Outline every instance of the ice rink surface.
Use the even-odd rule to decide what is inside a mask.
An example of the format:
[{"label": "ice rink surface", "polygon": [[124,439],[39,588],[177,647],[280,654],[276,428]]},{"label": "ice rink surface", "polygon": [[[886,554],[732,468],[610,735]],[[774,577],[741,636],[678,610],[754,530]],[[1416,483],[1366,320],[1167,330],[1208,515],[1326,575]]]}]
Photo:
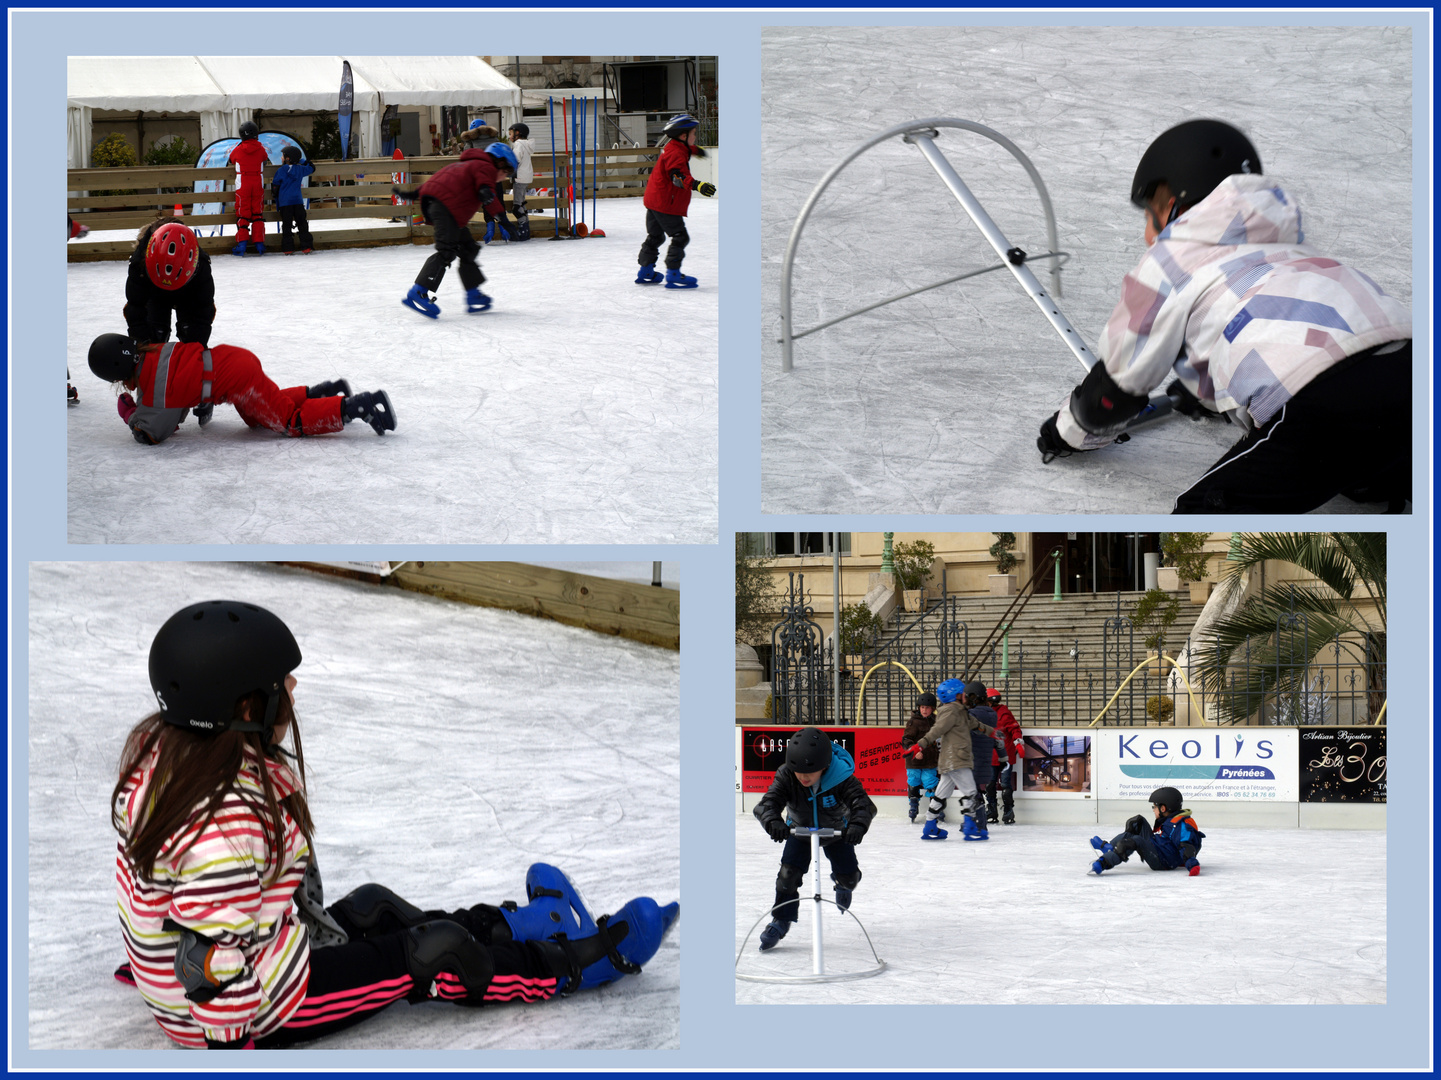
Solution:
[{"label": "ice rink surface", "polygon": [[596,216],[605,238],[490,244],[479,257],[493,309],[467,316],[454,262],[439,289],[440,318],[431,321],[400,303],[432,248],[413,246],[318,251],[310,256],[212,256],[218,312],[210,342],[249,348],[281,387],[346,377],[355,391],[387,389],[394,404],[398,429],[382,438],[358,422],[335,434],[300,440],[246,428],[232,407],[220,405],[202,433],[192,417],[160,447],[140,447],[117,416],[113,393],[86,366],[90,342],[102,332],[124,332],[124,261],[67,265],[68,367],[82,403],[67,410],[67,536],[70,543],[716,543],[718,535],[718,201],[694,198],[684,270],[701,282],[694,291],[635,286],[636,256],[645,233],[640,199],[600,200]]},{"label": "ice rink surface", "polygon": [[[1408,304],[1412,298],[1412,37],[1406,28],[954,27],[767,27],[762,32],[762,503],[767,513],[1168,513],[1174,498],[1238,439],[1240,432],[1222,422],[1166,418],[1121,445],[1043,465],[1035,445],[1040,423],[1057,409],[1085,371],[1009,274],[1003,270],[906,299],[795,342],[793,372],[781,372],[779,292],[787,240],[801,207],[822,176],[852,148],[889,127],[922,118],[951,117],[983,124],[1013,141],[1035,164],[1054,204],[1061,249],[1072,254],[1062,274],[1061,311],[1092,347],[1119,297],[1120,283],[1145,252],[1142,215],[1128,201],[1130,181],[1142,153],[1155,135],[1187,119],[1216,116],[1243,128],[1257,146],[1265,169],[1302,205],[1307,243],[1356,267]],[[997,263],[993,251],[918,151],[896,138],[862,154],[828,189],[804,228],[793,274],[793,324],[797,332],[887,297]],[[1040,198],[1020,165],[1001,147],[972,132],[943,131],[936,143],[1010,241],[1035,255],[1049,248]],[[1336,514],[1377,511],[1338,497],[1322,509]],[[1050,290],[1047,263],[1032,268]]]},{"label": "ice rink surface", "polygon": [[[1202,814],[1201,874],[1150,871],[1138,856],[1098,877],[1086,871],[1095,854],[1087,840],[1098,832],[1108,841],[1124,829],[1120,821],[1095,826],[1025,825],[1025,800],[1018,800],[1016,826],[991,825],[987,842],[964,842],[952,803],[946,841],[920,841],[920,824],[879,817],[856,850],[863,877],[853,896],[853,918],[824,903],[823,935],[826,972],[858,972],[876,966],[864,934],[887,967],[876,977],[833,983],[779,984],[736,979],[737,1004],[1298,1004],[1319,1005],[1387,1002],[1386,832],[1208,827]],[[780,850],[748,812],[737,820],[735,951],[773,901]],[[757,939],[768,918],[748,937],[736,971],[752,974],[810,975],[813,874],[808,870],[801,892],[800,919],[775,949],[761,955]],[[824,899],[834,899],[825,855]]]},{"label": "ice rink surface", "polygon": [[[155,1049],[171,1047],[134,990],[111,978],[124,956],[114,896],[115,838],[107,810],[125,733],[153,708],[145,664],[152,635],[175,610],[199,600],[229,598],[256,602],[286,619],[303,652],[296,695],[327,902],[376,880],[419,905],[451,908],[513,899],[523,903],[525,870],[535,860],[557,864],[572,877],[594,915],[613,912],[634,896],[651,895],[663,904],[679,896],[679,654],[534,618],[274,567],[219,563],[83,563],[33,564],[30,571],[28,770],[17,757],[14,775],[29,778],[27,983],[16,980],[15,993],[28,994],[29,1031],[13,1036],[33,1049]],[[445,1003],[395,1004],[373,1020],[311,1045],[331,1049],[551,1049],[676,1048],[680,1038],[681,919],[640,975],[543,1005],[462,1009]]]}]

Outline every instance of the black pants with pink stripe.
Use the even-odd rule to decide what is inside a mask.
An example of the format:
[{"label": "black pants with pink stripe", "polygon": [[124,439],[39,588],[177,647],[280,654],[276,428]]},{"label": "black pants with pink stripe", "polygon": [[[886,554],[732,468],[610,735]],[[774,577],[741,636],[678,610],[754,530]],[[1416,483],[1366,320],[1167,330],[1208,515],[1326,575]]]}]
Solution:
[{"label": "black pants with pink stripe", "polygon": [[433,997],[473,1007],[492,1002],[547,1000],[556,993],[556,980],[533,946],[516,942],[483,946],[489,951],[494,974],[483,993],[467,993],[455,977],[442,973],[433,987],[417,987],[407,969],[403,930],[311,951],[308,988],[303,1003],[282,1029],[256,1040],[256,1048],[283,1048],[332,1034],[368,1019],[395,1002]]}]

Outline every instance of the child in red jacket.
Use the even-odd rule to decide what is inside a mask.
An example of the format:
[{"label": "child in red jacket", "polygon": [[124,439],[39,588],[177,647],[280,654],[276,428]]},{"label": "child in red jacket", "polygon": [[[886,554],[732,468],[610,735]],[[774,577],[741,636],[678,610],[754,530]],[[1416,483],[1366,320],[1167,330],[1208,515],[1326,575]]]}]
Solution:
[{"label": "child in red jacket", "polygon": [[[988,823],[1015,824],[1014,797],[1017,758],[1025,758],[1022,732],[1013,714],[1002,702],[1000,691],[988,689],[987,700],[996,714],[1000,746],[992,751],[993,767],[992,778],[985,791],[987,804],[986,819]],[[1000,757],[1004,749],[1005,761]],[[998,792],[1000,804],[998,817]]]},{"label": "child in red jacket", "polygon": [[[693,179],[689,167],[690,157],[704,157],[704,150],[697,145],[698,121],[687,114],[678,114],[667,122],[662,134],[669,137],[649,178],[643,198],[646,214],[647,236],[638,255],[639,271],[635,280],[637,284],[648,285],[664,281],[667,288],[696,288],[698,283],[695,278],[681,273],[680,269],[689,239],[684,222],[692,189],[707,197],[716,195],[715,185]],[[654,269],[660,246],[667,235],[671,240],[665,256],[666,273],[664,277]]]},{"label": "child in red jacket", "polygon": [[257,255],[264,255],[264,197],[263,168],[268,162],[268,153],[258,139],[258,126],[252,121],[245,121],[239,127],[241,141],[230,153],[228,161],[238,166],[240,178],[236,193],[237,234],[238,242],[231,253],[243,257],[248,242],[253,239]]},{"label": "child in red jacket", "polygon": [[89,365],[93,373],[108,382],[122,382],[127,392],[120,394],[117,409],[138,442],[155,446],[173,434],[193,408],[201,426],[208,422],[214,404],[232,404],[248,426],[264,428],[294,437],[339,431],[351,419],[362,419],[380,435],[396,427],[391,401],[385,391],[354,394],[344,378],[308,387],[279,388],[261,368],[258,358],[246,349],[225,345],[208,346],[198,343],[141,344],[122,334],[100,334],[89,350]]}]

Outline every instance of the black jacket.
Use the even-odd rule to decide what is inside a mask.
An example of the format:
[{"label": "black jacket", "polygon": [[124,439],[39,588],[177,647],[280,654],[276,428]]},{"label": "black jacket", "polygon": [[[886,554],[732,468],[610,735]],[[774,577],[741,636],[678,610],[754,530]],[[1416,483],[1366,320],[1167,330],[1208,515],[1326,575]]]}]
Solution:
[{"label": "black jacket", "polygon": [[175,315],[177,341],[208,344],[215,313],[214,297],[215,291],[209,254],[200,251],[195,273],[185,285],[175,290],[161,289],[151,281],[146,270],[143,243],[130,256],[126,286],[126,303],[124,311],[128,335],[135,340],[148,343],[164,342],[169,336],[172,309]]},{"label": "black jacket", "polygon": [[[801,786],[789,764],[777,769],[770,788],[753,810],[754,815],[765,828],[773,821],[785,820],[794,825],[810,827],[817,823],[816,807],[818,799],[818,825],[823,828],[843,829],[852,822],[868,829],[877,808],[853,773],[853,767],[845,751],[837,749],[831,765],[837,774],[833,779],[831,768],[822,777],[818,791]],[[823,845],[840,838],[822,838]]]}]

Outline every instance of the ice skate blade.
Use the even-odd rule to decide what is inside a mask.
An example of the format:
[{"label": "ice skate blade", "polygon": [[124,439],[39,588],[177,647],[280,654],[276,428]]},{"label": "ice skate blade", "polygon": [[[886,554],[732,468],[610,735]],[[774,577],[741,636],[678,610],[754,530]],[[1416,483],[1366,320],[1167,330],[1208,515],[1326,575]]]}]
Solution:
[{"label": "ice skate blade", "polygon": [[402,298],[402,304],[407,307],[431,319],[438,319],[439,309],[429,310],[412,301],[409,297]]}]

